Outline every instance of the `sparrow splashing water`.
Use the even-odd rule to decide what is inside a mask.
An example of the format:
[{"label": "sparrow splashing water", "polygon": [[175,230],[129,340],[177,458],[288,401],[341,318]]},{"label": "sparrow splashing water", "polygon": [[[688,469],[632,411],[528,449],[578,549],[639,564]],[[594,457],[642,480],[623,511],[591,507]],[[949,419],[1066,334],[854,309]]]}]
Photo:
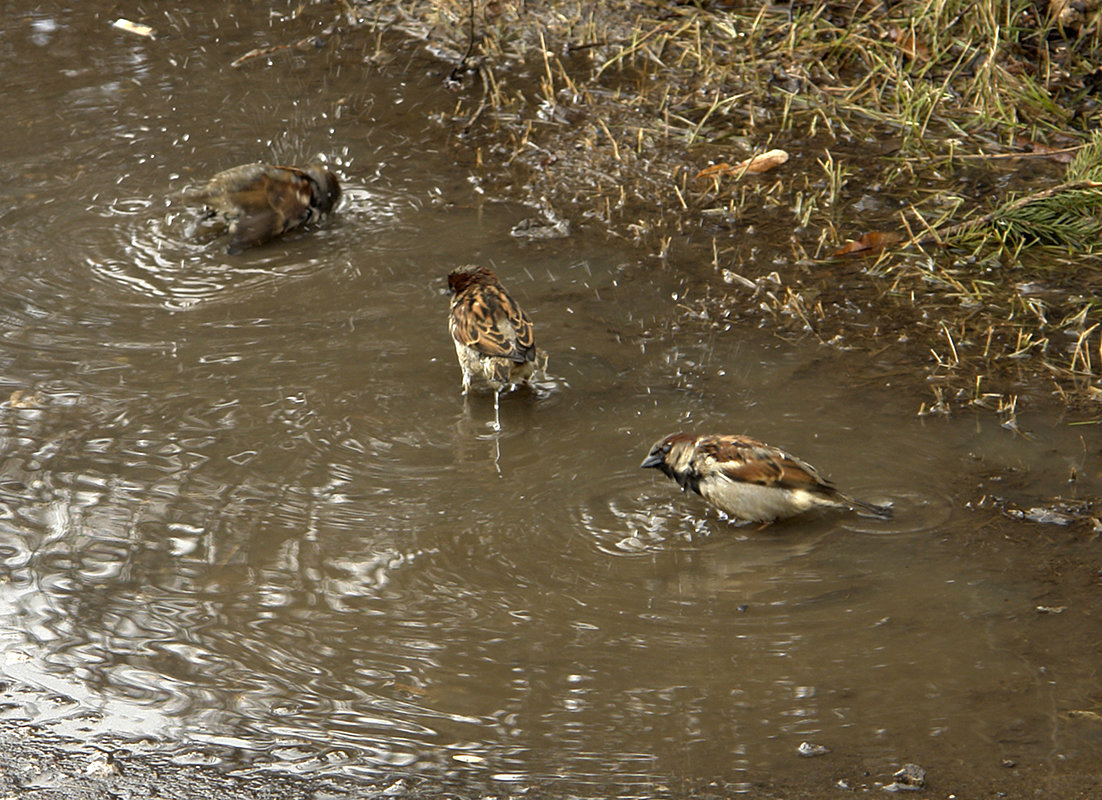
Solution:
[{"label": "sparrow splashing water", "polygon": [[255,163],[234,167],[218,173],[202,188],[190,194],[193,200],[205,203],[207,207],[206,219],[215,218],[227,226],[231,237],[227,252],[234,254],[252,246],[262,244],[295,228],[311,223],[332,210],[340,199],[341,191],[339,182],[335,175],[321,164],[314,163],[302,168]]},{"label": "sparrow splashing water", "polygon": [[679,484],[684,491],[691,490],[701,495],[706,501],[731,517],[746,522],[767,523],[793,516],[813,508],[842,508],[885,519],[892,516],[890,507],[873,505],[857,499],[837,489],[810,464],[779,449],[747,436],[737,435],[696,435],[676,432],[664,438],[653,446],[641,467],[658,469]]}]

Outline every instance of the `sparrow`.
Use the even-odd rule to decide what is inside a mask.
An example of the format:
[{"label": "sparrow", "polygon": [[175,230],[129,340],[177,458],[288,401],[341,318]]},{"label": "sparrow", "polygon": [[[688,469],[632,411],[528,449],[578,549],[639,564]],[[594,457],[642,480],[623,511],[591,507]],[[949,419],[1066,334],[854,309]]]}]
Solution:
[{"label": "sparrow", "polygon": [[691,489],[728,516],[741,521],[767,523],[793,516],[815,507],[842,508],[885,519],[892,516],[890,507],[873,505],[857,499],[837,489],[810,464],[779,449],[745,435],[697,435],[676,432],[658,441],[641,464],[641,468],[656,468],[677,482],[684,492]]},{"label": "sparrow", "polygon": [[448,285],[453,296],[450,303],[449,327],[462,373],[462,388],[464,395],[469,392],[473,377],[481,377],[495,392],[495,417],[496,421],[500,394],[504,389],[528,382],[539,364],[546,363],[546,354],[536,348],[532,323],[517,303],[506,291],[492,270],[476,266],[465,266],[453,270],[448,276]]},{"label": "sparrow", "polygon": [[254,163],[231,168],[217,174],[202,188],[192,194],[192,199],[206,203],[207,213],[203,219],[216,218],[227,226],[232,237],[226,252],[234,254],[254,245],[262,244],[295,228],[309,223],[330,212],[339,201],[341,190],[337,177],[321,164],[313,163],[304,168]]}]

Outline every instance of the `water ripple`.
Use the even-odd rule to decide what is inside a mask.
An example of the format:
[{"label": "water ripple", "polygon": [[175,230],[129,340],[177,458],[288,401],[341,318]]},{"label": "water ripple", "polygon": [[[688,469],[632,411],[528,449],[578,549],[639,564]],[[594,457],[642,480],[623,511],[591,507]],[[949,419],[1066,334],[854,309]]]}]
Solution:
[{"label": "water ripple", "polygon": [[336,212],[309,231],[295,231],[272,243],[231,257],[225,253],[226,237],[220,228],[201,222],[201,210],[170,194],[166,197],[126,197],[114,199],[89,218],[89,225],[110,227],[115,235],[103,242],[103,252],[85,256],[85,264],[95,277],[170,310],[180,310],[216,300],[231,299],[265,286],[305,278],[325,270],[350,269],[353,257],[365,245],[380,255],[414,249],[418,243],[411,224],[402,221],[416,205],[402,196],[362,185],[348,184]]}]

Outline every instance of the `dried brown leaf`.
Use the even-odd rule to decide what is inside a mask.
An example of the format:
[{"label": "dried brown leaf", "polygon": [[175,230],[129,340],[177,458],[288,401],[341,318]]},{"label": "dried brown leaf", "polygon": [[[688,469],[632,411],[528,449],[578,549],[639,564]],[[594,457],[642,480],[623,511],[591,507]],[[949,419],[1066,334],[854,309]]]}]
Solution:
[{"label": "dried brown leaf", "polygon": [[919,40],[913,29],[892,28],[892,34],[893,42],[908,59],[915,61],[928,61],[930,57],[929,49],[925,43]]},{"label": "dried brown leaf", "polygon": [[779,149],[773,149],[746,159],[734,165],[724,162],[710,166],[700,171],[695,177],[700,178],[717,177],[728,175],[756,174],[765,172],[787,162],[789,155],[786,151]]},{"label": "dried brown leaf", "polygon": [[1016,137],[1015,145],[1030,153],[1044,156],[1058,163],[1067,164],[1073,161],[1080,146],[1061,147],[1049,145],[1039,142],[1028,140],[1023,137]]},{"label": "dried brown leaf", "polygon": [[858,255],[870,255],[878,253],[903,241],[905,237],[898,233],[889,231],[882,232],[870,232],[866,233],[856,240],[848,243],[835,252],[832,256],[839,257]]},{"label": "dried brown leaf", "polygon": [[735,170],[729,163],[721,162],[705,168],[698,172],[694,179],[715,177],[719,177],[723,175],[732,174]]}]

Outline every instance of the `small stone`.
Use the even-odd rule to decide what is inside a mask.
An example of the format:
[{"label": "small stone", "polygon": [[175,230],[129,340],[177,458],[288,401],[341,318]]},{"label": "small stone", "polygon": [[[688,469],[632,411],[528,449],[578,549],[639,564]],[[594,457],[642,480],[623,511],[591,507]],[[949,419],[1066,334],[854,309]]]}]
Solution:
[{"label": "small stone", "polygon": [[913,785],[925,785],[926,771],[921,767],[912,763],[907,763],[899,770],[893,774],[893,779]]},{"label": "small stone", "polygon": [[894,782],[884,787],[885,791],[893,792],[910,791],[919,791],[925,787],[926,771],[916,764],[909,763],[904,766],[892,775]]},{"label": "small stone", "polygon": [[797,749],[797,753],[802,757],[810,758],[824,755],[830,752],[827,747],[810,743],[805,741],[800,744]]}]

